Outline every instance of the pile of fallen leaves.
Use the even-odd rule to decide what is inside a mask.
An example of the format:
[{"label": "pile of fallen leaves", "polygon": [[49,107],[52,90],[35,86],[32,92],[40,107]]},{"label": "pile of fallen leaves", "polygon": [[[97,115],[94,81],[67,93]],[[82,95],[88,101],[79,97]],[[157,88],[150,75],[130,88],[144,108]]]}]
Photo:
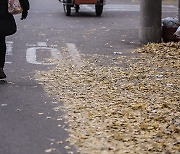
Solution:
[{"label": "pile of fallen leaves", "polygon": [[[39,82],[43,83],[46,91],[50,94],[54,95],[59,101],[64,103],[64,108],[67,114],[67,118],[70,127],[69,130],[70,134],[69,141],[76,146],[81,153],[94,154],[105,153],[109,154],[138,153],[180,153],[180,108],[179,104],[180,100],[180,42],[178,43],[149,44],[136,51],[142,53],[139,57],[130,59],[129,57],[114,56],[93,56],[89,59],[85,56],[81,67],[74,64],[72,60],[67,56],[52,70],[39,72],[37,76]],[[102,59],[114,59],[114,64],[107,65],[103,65]]]}]

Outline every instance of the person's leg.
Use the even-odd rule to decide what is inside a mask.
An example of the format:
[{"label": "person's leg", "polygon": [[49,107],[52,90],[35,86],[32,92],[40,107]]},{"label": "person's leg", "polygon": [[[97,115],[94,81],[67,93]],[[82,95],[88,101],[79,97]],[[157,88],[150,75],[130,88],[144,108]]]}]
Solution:
[{"label": "person's leg", "polygon": [[3,70],[5,62],[6,51],[6,47],[5,36],[0,36],[0,79],[2,79],[6,78],[6,76]]},{"label": "person's leg", "polygon": [[5,61],[6,49],[5,36],[0,36],[0,68],[4,68]]}]

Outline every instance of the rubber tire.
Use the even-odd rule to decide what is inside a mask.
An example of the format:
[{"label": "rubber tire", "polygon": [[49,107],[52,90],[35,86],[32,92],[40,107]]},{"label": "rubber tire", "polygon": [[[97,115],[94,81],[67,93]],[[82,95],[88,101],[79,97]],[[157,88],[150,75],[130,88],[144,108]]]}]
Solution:
[{"label": "rubber tire", "polygon": [[103,11],[103,5],[95,5],[96,15],[97,16],[101,16]]},{"label": "rubber tire", "polygon": [[71,14],[71,6],[69,5],[65,5],[64,3],[64,11],[66,15],[66,16],[70,16]]}]

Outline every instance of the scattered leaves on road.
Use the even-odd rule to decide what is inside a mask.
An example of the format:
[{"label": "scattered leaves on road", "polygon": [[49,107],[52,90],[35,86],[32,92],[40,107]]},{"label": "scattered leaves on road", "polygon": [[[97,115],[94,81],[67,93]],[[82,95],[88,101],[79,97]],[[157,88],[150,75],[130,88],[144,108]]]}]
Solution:
[{"label": "scattered leaves on road", "polygon": [[180,43],[149,44],[137,50],[142,55],[135,58],[125,57],[121,55],[110,56],[84,55],[83,66],[77,67],[69,57],[65,56],[53,70],[38,72],[36,76],[40,83],[43,83],[46,91],[50,94],[56,97],[57,100],[64,103],[64,109],[66,112],[66,118],[69,123],[69,129],[70,135],[68,140],[77,147],[80,153],[92,154],[101,153],[107,154],[140,153],[180,153],[180,114],[179,110],[180,94]]}]

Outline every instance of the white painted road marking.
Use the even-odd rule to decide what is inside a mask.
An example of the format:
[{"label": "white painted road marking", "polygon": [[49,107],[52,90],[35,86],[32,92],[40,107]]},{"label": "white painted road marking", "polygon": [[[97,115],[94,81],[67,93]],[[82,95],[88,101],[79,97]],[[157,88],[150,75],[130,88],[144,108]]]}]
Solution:
[{"label": "white painted road marking", "polygon": [[[6,44],[7,48],[6,53],[6,55],[11,56],[13,55],[13,42],[11,41],[7,41]],[[4,63],[8,64],[12,64],[12,62],[7,61]]]},{"label": "white painted road marking", "polygon": [[[130,5],[114,4],[107,4],[105,5],[104,6],[104,11],[109,11],[109,12],[113,11],[117,11],[118,13],[118,11],[122,12],[120,11],[135,12],[139,12],[140,10],[140,5]],[[179,9],[175,6],[171,5],[163,5],[162,7],[162,11],[165,12],[177,12],[178,10]],[[92,5],[82,5],[82,9],[83,7],[88,10],[93,11],[95,10],[95,7]]]},{"label": "white painted road marking", "polygon": [[7,48],[6,55],[13,55],[13,42],[11,41],[7,41],[6,44]]},{"label": "white painted road marking", "polygon": [[12,64],[12,62],[5,61],[7,62],[4,63],[8,64]]},{"label": "white painted road marking", "polygon": [[66,43],[66,44],[68,48],[69,55],[70,55],[74,63],[79,67],[83,66],[84,65],[81,59],[81,57],[75,45],[76,44],[70,43]]},{"label": "white painted road marking", "polygon": [[37,45],[38,43],[38,47],[47,47],[47,46],[46,42],[38,42]]},{"label": "white painted road marking", "polygon": [[26,54],[26,59],[28,63],[39,65],[53,65],[57,64],[55,62],[51,62],[37,61],[37,52],[39,51],[48,52],[46,51],[50,52],[52,57],[50,58],[56,59],[60,59],[61,57],[60,53],[59,52],[56,48],[48,47],[47,46],[46,42],[38,42],[37,45],[37,47],[33,46],[35,45],[32,45],[33,47],[27,49]]},{"label": "white painted road marking", "polygon": [[[40,65],[53,65],[57,64],[54,62],[45,62],[42,60],[36,60],[38,59],[37,54],[38,56],[38,52],[50,52],[51,56],[49,59],[57,59],[61,60],[63,58],[61,54],[56,47],[57,47],[57,45],[53,45],[47,46],[46,42],[37,42],[37,44],[26,44],[27,48],[28,47],[26,51],[26,61],[31,64]],[[83,66],[84,65],[81,59],[81,57],[75,45],[76,44],[70,43],[66,43],[66,44],[68,48],[68,52],[71,58],[74,63],[75,64],[79,67]],[[13,42],[9,41],[7,43],[7,55],[13,55]],[[11,64],[13,62],[6,62],[7,64]]]}]

